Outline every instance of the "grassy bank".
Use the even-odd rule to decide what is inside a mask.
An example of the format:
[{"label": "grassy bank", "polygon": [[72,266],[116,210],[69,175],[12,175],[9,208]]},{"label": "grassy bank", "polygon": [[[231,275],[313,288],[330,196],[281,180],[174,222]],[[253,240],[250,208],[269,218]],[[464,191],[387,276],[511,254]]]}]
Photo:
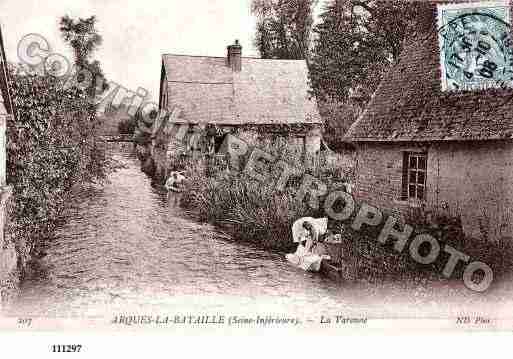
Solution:
[{"label": "grassy bank", "polygon": [[271,186],[266,186],[242,176],[233,176],[220,172],[210,177],[202,176],[200,172],[191,173],[190,184],[182,202],[190,209],[195,209],[202,219],[215,224],[227,230],[236,238],[249,241],[265,248],[281,250],[289,250],[293,247],[290,238],[290,227],[295,219],[308,215],[310,212],[306,205],[294,200],[294,194],[291,190],[276,192]]},{"label": "grassy bank", "polygon": [[[201,219],[217,225],[225,229],[237,239],[254,243],[264,248],[285,251],[295,250],[296,245],[292,243],[291,228],[294,221],[302,217],[309,216],[316,217],[324,215],[322,209],[314,210],[305,202],[296,200],[298,190],[301,184],[302,178],[305,173],[318,176],[328,183],[330,189],[341,188],[342,180],[336,181],[332,178],[342,178],[340,171],[332,167],[320,164],[314,167],[306,168],[290,177],[286,187],[282,190],[277,189],[276,184],[282,173],[279,168],[275,168],[270,172],[267,180],[263,184],[243,172],[235,171],[227,172],[225,160],[209,160],[201,163],[190,161],[183,167],[187,169],[188,184],[182,200],[183,206],[197,213]],[[280,151],[281,155],[280,159],[292,164],[286,152]]]}]

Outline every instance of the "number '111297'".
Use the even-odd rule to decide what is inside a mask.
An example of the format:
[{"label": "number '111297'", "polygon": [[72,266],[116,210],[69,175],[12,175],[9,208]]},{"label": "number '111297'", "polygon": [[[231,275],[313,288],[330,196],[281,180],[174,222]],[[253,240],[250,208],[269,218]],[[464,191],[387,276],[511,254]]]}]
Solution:
[{"label": "number '111297'", "polygon": [[52,345],[51,348],[52,348],[52,352],[80,352],[82,347],[82,345]]}]

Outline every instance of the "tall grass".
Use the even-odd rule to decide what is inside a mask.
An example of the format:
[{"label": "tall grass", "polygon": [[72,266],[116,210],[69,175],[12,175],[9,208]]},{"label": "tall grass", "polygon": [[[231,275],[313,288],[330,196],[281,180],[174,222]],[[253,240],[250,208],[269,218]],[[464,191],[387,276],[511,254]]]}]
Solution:
[{"label": "tall grass", "polygon": [[290,229],[293,222],[300,217],[310,215],[311,211],[306,204],[295,200],[295,191],[290,189],[278,192],[274,186],[258,182],[243,174],[229,174],[223,171],[217,172],[210,176],[205,176],[202,170],[189,170],[189,181],[188,189],[183,198],[183,203],[187,208],[192,209],[204,220],[215,224],[229,231],[235,238],[252,242],[265,248],[281,250],[289,250],[293,248]]},{"label": "tall grass", "polygon": [[[311,167],[305,168],[298,161],[296,153],[289,152],[287,148],[281,146],[268,150],[277,158],[301,170],[292,176],[284,190],[278,190],[275,184],[281,173],[279,168],[271,169],[267,181],[262,183],[252,178],[241,171],[227,171],[227,163],[226,158],[217,157],[192,161],[183,166],[187,169],[188,185],[184,195],[182,204],[187,208],[193,210],[204,220],[217,225],[225,229],[237,239],[249,241],[269,249],[284,250],[295,250],[295,245],[292,241],[291,227],[295,220],[307,216],[315,217],[321,215],[320,211],[309,208],[308,204],[297,200],[297,193],[304,173],[309,173],[325,179],[331,183],[336,179],[341,179],[340,171],[332,166],[326,166],[324,160],[316,161]],[[246,160],[243,159],[241,165],[243,169]]]}]

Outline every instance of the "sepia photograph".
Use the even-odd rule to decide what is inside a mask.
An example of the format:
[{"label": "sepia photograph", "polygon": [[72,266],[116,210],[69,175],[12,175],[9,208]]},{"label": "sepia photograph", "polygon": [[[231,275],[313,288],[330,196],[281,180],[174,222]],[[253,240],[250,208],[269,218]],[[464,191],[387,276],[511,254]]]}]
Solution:
[{"label": "sepia photograph", "polygon": [[[153,0],[142,2],[114,0],[54,0],[44,3],[34,0],[0,0],[0,332],[133,331],[141,333],[315,333],[321,334],[443,332],[513,332],[513,141],[513,42],[511,1],[437,0]],[[85,348],[78,342],[54,342],[47,352],[81,352]]]}]

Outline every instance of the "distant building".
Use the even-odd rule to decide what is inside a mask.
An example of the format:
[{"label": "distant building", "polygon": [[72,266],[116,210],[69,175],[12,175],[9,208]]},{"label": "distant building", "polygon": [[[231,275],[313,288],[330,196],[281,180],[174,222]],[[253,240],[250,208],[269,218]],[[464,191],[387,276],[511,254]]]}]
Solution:
[{"label": "distant building", "polygon": [[[186,123],[191,124],[190,137],[198,127],[209,130],[210,137],[199,149],[185,148],[186,151],[197,150],[205,152],[212,152],[219,148],[225,135],[230,133],[252,145],[263,147],[284,145],[299,158],[307,159],[315,156],[320,151],[322,123],[315,100],[308,95],[308,72],[305,60],[274,60],[242,57],[242,48],[236,40],[234,45],[227,46],[227,57],[184,56],[180,55],[163,55],[162,60],[161,82],[159,107],[171,111],[175,108],[181,109],[181,116],[172,123]],[[154,149],[157,166],[165,160],[164,154],[173,150],[168,147],[170,142],[160,136]]]},{"label": "distant building", "polygon": [[464,231],[469,235],[493,238],[512,237],[513,230],[513,91],[509,89],[497,89],[445,92],[441,88],[441,62],[436,17],[436,5],[431,4],[423,15],[418,31],[408,40],[398,63],[383,80],[364,113],[347,133],[346,139],[357,147],[357,162],[355,196],[360,200],[402,216],[422,206],[434,212],[446,212],[461,219]]}]

